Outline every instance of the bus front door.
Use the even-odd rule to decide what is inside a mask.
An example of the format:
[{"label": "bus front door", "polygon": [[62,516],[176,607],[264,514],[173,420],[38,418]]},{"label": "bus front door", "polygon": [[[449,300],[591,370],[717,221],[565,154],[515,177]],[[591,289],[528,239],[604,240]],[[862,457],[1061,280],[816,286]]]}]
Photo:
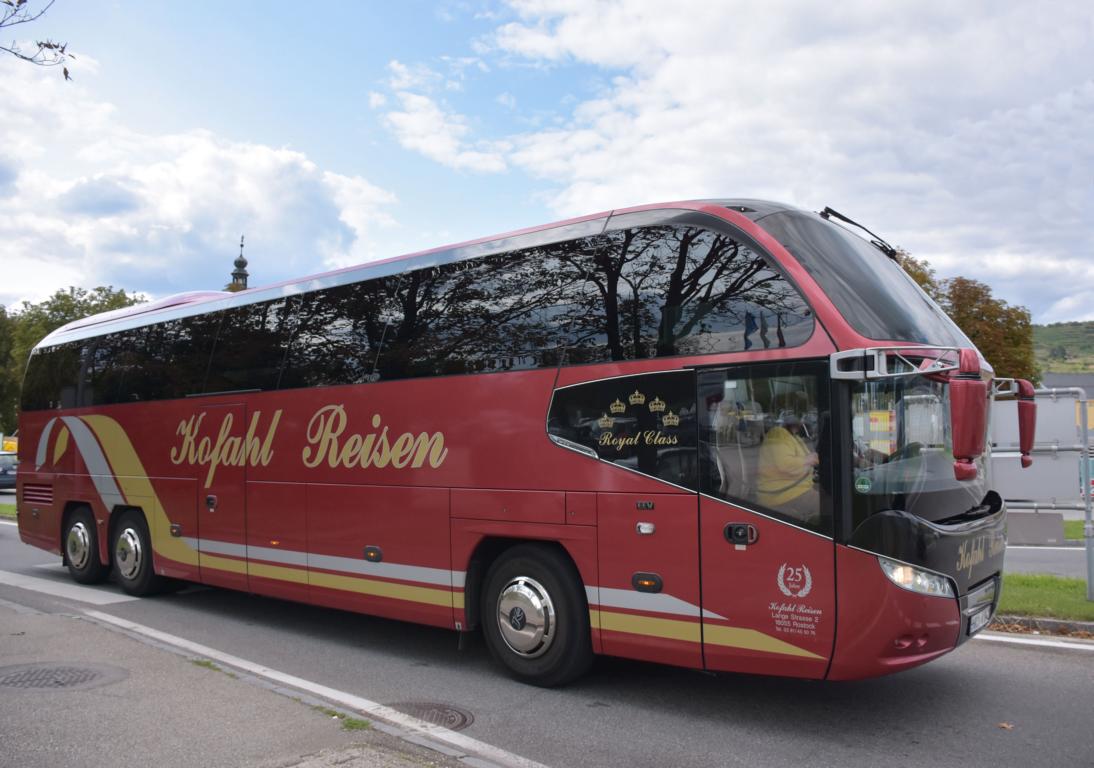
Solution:
[{"label": "bus front door", "polygon": [[699,507],[704,660],[706,669],[817,678],[825,676],[832,650],[835,626],[835,576],[831,505],[826,475],[830,470],[828,383],[823,366],[815,363],[787,362],[702,371],[698,376],[701,488]]}]

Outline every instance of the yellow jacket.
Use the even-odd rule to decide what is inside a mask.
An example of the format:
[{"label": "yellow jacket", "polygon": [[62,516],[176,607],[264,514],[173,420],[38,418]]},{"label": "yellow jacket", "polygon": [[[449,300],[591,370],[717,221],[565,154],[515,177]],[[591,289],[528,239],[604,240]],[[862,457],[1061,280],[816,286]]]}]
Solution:
[{"label": "yellow jacket", "polygon": [[780,425],[771,429],[765,437],[759,453],[757,493],[759,503],[769,506],[779,506],[805,493],[813,487],[813,466],[811,460],[812,453],[802,439]]}]

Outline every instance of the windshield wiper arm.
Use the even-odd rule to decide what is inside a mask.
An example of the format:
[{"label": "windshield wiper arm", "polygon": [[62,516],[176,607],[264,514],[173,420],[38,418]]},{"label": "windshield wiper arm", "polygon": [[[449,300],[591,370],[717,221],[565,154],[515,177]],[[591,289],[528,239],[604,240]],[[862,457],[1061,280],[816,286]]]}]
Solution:
[{"label": "windshield wiper arm", "polygon": [[818,214],[825,219],[833,217],[862,230],[868,234],[874,239],[868,241],[892,260],[899,262],[899,256],[898,251],[877,235],[862,225],[841,214],[830,207],[826,207]]}]

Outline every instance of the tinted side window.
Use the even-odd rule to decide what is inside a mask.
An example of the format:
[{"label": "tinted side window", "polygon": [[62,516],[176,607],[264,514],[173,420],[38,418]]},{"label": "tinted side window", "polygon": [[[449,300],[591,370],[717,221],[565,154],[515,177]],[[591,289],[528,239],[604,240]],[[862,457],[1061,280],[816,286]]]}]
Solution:
[{"label": "tinted side window", "polygon": [[407,273],[395,289],[398,310],[394,313],[379,356],[379,372],[382,379],[526,369],[556,365],[558,336],[550,316],[562,299],[558,259],[549,247],[519,251]]},{"label": "tinted side window", "polygon": [[441,375],[528,369],[559,364],[557,319],[564,294],[560,259],[550,246],[434,267],[307,294],[280,383],[281,388],[357,383]]},{"label": "tinted side window", "polygon": [[394,292],[399,276],[335,287],[303,295],[295,326],[295,333],[290,344],[279,386],[285,388],[361,383],[374,380],[380,341],[389,331],[390,322],[398,313]]},{"label": "tinted side window", "polygon": [[563,445],[583,449],[606,461],[691,489],[698,488],[699,470],[698,464],[694,375],[690,370],[607,379],[560,389],[555,392],[548,418],[548,433]]},{"label": "tinted side window", "polygon": [[725,234],[694,227],[659,226],[620,230],[570,243],[563,257],[566,267],[585,279],[570,301],[567,359],[574,363],[744,351],[752,348],[791,347],[804,343],[814,330],[810,309],[791,284],[757,251]]},{"label": "tinted side window", "polygon": [[144,360],[143,377],[140,389],[142,400],[152,400],[178,398],[202,393],[211,354],[219,323],[219,314],[213,313],[182,318],[150,326],[146,330],[144,341]]},{"label": "tinted side window", "polygon": [[23,383],[21,409],[28,411],[41,410],[75,406],[81,365],[81,343],[74,342],[37,350],[30,358]]},{"label": "tinted side window", "polygon": [[287,346],[295,330],[300,297],[287,298],[241,306],[223,312],[204,390],[209,393],[242,390],[276,390]]},{"label": "tinted side window", "polygon": [[147,374],[145,356],[145,339],[149,329],[142,327],[117,332],[93,339],[94,345],[90,350],[87,375],[91,385],[82,389],[81,396],[81,405],[97,405],[139,401],[148,399],[146,389]]}]

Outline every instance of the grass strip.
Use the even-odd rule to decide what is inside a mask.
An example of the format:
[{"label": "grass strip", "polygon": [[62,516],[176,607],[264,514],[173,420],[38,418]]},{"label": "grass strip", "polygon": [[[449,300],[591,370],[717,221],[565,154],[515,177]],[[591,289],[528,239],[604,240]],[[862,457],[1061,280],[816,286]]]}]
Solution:
[{"label": "grass strip", "polygon": [[331,718],[340,720],[342,730],[347,731],[353,731],[366,730],[372,727],[369,721],[353,717],[334,709],[321,706],[312,706],[314,710]]},{"label": "grass strip", "polygon": [[1082,579],[1074,579],[1038,574],[1004,574],[1002,593],[997,613],[1078,621],[1094,621],[1094,602],[1086,601],[1086,582]]},{"label": "grass strip", "polygon": [[0,518],[12,520],[16,519],[16,507],[14,503],[10,504],[0,502]]},{"label": "grass strip", "polygon": [[196,666],[211,670],[220,672],[234,679],[238,679],[237,675],[230,671],[224,669],[211,660],[205,659],[191,659],[191,663]]},{"label": "grass strip", "polygon": [[1066,520],[1063,522],[1064,528],[1064,538],[1074,540],[1084,540],[1083,530],[1084,520]]}]

